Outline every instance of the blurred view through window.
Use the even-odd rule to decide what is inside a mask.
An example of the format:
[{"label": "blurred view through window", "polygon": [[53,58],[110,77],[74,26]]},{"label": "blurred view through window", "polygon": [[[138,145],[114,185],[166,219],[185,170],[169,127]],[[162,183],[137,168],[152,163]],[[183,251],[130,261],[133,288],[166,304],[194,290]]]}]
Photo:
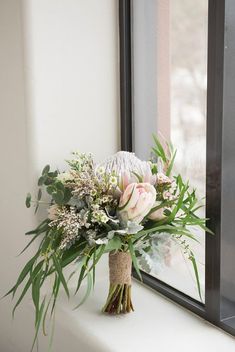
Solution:
[{"label": "blurred view through window", "polygon": [[[151,145],[151,135],[153,131],[172,141],[177,151],[175,168],[186,179],[190,179],[190,183],[197,188],[199,198],[205,198],[206,172],[206,110],[207,88],[207,30],[208,0],[150,0],[146,1],[136,0],[133,3],[133,101],[134,123],[134,143],[136,155],[144,159]],[[178,246],[173,242],[163,242],[159,239],[158,246],[166,246],[164,261],[158,256],[157,245],[155,255],[149,259],[152,263],[152,275],[194,298],[199,299],[193,271],[190,263],[185,259]],[[203,296],[204,298],[205,268],[205,246],[203,230],[200,234],[201,244],[189,243],[193,247],[197,259]],[[200,216],[206,216],[204,207],[200,212]]]}]

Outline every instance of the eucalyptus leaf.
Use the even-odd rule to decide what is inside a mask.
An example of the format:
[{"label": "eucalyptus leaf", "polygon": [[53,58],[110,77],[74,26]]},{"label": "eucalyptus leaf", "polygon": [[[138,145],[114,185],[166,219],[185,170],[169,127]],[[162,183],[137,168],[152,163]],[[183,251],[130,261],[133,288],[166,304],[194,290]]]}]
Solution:
[{"label": "eucalyptus leaf", "polygon": [[105,252],[109,252],[111,251],[120,249],[122,245],[122,242],[119,236],[115,236],[110,240],[109,241],[105,248]]},{"label": "eucalyptus leaf", "polygon": [[31,195],[29,192],[26,197],[26,199],[25,204],[27,208],[30,208],[31,204]]},{"label": "eucalyptus leaf", "polygon": [[44,175],[48,174],[48,173],[50,170],[50,165],[46,165],[42,171],[42,175]]}]

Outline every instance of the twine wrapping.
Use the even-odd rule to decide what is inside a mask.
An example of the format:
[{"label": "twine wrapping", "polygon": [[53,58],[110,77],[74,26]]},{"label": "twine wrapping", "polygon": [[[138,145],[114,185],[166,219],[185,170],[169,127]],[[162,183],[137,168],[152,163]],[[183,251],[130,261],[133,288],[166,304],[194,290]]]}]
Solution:
[{"label": "twine wrapping", "polygon": [[113,284],[124,284],[131,285],[131,277],[132,261],[131,256],[129,252],[117,252],[115,253],[109,253],[109,269],[110,283]]}]

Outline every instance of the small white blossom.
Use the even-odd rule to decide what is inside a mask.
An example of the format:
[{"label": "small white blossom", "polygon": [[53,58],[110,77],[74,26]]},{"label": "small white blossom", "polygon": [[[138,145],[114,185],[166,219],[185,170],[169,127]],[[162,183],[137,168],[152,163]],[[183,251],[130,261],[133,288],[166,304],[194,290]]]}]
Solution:
[{"label": "small white blossom", "polygon": [[97,174],[102,175],[105,173],[105,168],[103,166],[99,166],[98,168],[97,166],[96,172]]},{"label": "small white blossom", "polygon": [[109,180],[109,181],[112,186],[116,186],[118,181],[117,178],[118,177],[112,176],[111,176]]},{"label": "small white blossom", "polygon": [[48,210],[48,219],[52,220],[53,221],[57,219],[58,215],[59,206],[56,204],[52,205],[51,205]]},{"label": "small white blossom", "polygon": [[63,172],[63,173],[58,174],[57,179],[58,180],[62,182],[63,183],[65,183],[67,181],[73,181],[73,175],[71,173],[67,172]]}]

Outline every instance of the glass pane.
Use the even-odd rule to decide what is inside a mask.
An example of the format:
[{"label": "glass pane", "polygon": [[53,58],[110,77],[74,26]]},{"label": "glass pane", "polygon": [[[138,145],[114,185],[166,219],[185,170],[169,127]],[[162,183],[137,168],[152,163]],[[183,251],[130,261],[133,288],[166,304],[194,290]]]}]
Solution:
[{"label": "glass pane", "polygon": [[[134,150],[139,157],[144,159],[148,158],[152,140],[152,133],[156,133],[164,138],[172,141],[177,151],[175,171],[180,173],[185,179],[189,179],[192,186],[197,188],[199,198],[205,197],[206,174],[206,106],[207,84],[207,28],[208,0],[147,0],[149,1],[137,0],[132,2],[133,60],[133,82]],[[149,259],[151,263],[151,274],[181,291],[194,298],[199,299],[193,271],[190,262],[186,260],[178,245],[170,239],[157,242],[155,255]],[[190,243],[197,259],[202,291],[204,298],[205,266],[205,254],[204,231],[198,233],[200,244]],[[165,258],[159,257],[158,248],[165,249]],[[206,209],[202,208],[199,215],[204,217]]]}]

